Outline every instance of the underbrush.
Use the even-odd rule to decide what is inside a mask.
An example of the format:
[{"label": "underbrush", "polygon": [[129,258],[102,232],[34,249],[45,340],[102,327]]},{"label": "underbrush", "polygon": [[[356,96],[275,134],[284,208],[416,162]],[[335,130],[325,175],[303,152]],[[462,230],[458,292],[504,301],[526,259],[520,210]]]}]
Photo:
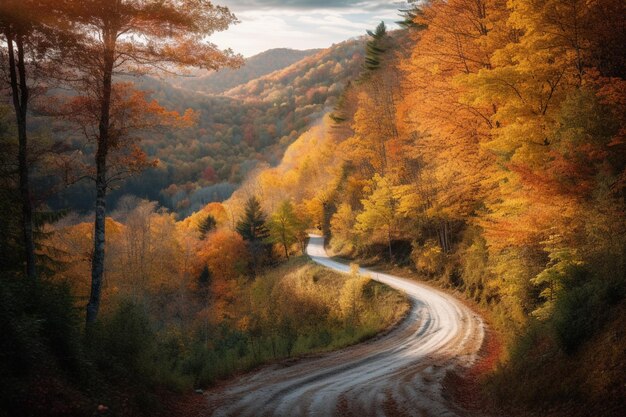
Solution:
[{"label": "underbrush", "polygon": [[626,410],[626,387],[623,382],[626,378],[626,325],[623,320],[626,315],[626,303],[624,299],[624,282],[621,276],[601,277],[589,273],[572,275],[566,282],[563,295],[556,302],[553,314],[546,320],[532,320],[522,335],[512,342],[509,359],[501,364],[484,382],[487,390],[501,406],[510,410],[529,409],[541,414],[579,416],[590,415],[621,416]]},{"label": "underbrush", "polygon": [[36,286],[26,285],[22,279],[2,278],[0,288],[0,388],[0,416],[80,416],[94,414],[100,404],[107,405],[106,415],[160,415],[164,413],[159,392],[188,392],[193,388],[205,387],[219,380],[272,361],[338,349],[361,341],[396,323],[410,307],[405,296],[383,285],[364,277],[334,273],[301,256],[251,281],[244,281],[226,302],[229,313],[218,320],[156,320],[149,300],[121,298],[111,301],[115,306],[103,311],[97,324],[82,332],[82,312],[66,285],[43,282]]},{"label": "underbrush", "polygon": [[237,299],[232,302],[238,306],[237,314],[208,329],[208,343],[202,347],[198,344],[182,367],[193,373],[195,385],[205,386],[218,379],[230,376],[234,373],[248,370],[269,361],[334,350],[356,343],[374,335],[398,321],[405,313],[409,305],[407,299],[401,294],[387,287],[363,277],[338,274],[302,258],[298,258],[258,278],[239,293]]},{"label": "underbrush", "polygon": [[34,283],[25,281],[22,277],[6,274],[0,278],[0,363],[0,415],[12,416],[59,415],[84,415],[84,408],[89,402],[84,394],[68,385],[68,381],[74,381],[76,385],[88,382],[90,365],[83,352],[78,312],[74,306],[74,301],[67,286],[44,282]]}]

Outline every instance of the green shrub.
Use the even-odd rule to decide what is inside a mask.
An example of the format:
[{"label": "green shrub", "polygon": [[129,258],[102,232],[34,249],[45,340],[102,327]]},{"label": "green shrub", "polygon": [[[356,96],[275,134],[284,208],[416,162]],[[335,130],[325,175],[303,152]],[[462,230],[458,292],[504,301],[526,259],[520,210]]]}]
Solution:
[{"label": "green shrub", "polygon": [[598,277],[591,275],[585,268],[572,269],[563,282],[564,288],[562,293],[555,303],[555,307],[551,322],[560,346],[566,353],[572,353],[583,343],[590,338],[599,330],[612,306],[618,302],[623,296],[623,285],[619,277]]},{"label": "green shrub", "polygon": [[0,279],[0,390],[0,416],[4,410],[12,410],[13,415],[33,415],[33,399],[23,394],[37,386],[42,375],[55,374],[61,382],[59,386],[51,388],[61,390],[50,395],[62,395],[64,384],[88,371],[85,366],[80,335],[79,316],[67,286],[42,281],[35,283],[27,281],[24,277],[2,275]]},{"label": "green shrub", "polygon": [[122,301],[117,309],[108,317],[103,317],[96,331],[95,340],[90,341],[95,355],[99,357],[99,363],[101,367],[107,367],[113,364],[118,365],[120,371],[136,374],[148,356],[155,347],[156,337],[145,312],[142,307],[129,301]]},{"label": "green shrub", "polygon": [[41,334],[45,339],[51,352],[61,363],[63,367],[74,372],[78,371],[83,363],[80,325],[81,327],[80,313],[75,304],[69,285],[65,284],[58,284],[40,283],[37,296],[38,302],[37,309],[41,319]]},{"label": "green shrub", "polygon": [[74,301],[67,286],[43,282],[34,285],[20,280],[10,279],[0,279],[0,331],[3,336],[0,343],[0,357],[7,359],[2,361],[23,371],[35,358],[48,353],[65,365],[75,365],[81,355],[80,338],[79,315],[74,306]]},{"label": "green shrub", "polygon": [[35,314],[30,313],[25,307],[25,295],[16,284],[15,280],[3,277],[0,281],[0,335],[0,380],[15,374],[27,372],[35,362],[36,358],[43,354],[44,346],[40,337],[41,325],[41,319]]},{"label": "green shrub", "polygon": [[182,360],[181,370],[182,374],[187,376],[193,380],[193,385],[197,387],[200,386],[207,386],[214,382],[217,377],[215,366],[218,359],[214,351],[208,349],[203,344],[195,343],[188,355]]}]

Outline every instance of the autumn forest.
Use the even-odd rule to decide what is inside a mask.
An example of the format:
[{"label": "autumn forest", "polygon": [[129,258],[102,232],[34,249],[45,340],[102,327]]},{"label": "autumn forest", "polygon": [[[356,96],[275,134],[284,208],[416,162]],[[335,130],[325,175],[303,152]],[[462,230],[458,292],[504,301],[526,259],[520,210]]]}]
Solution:
[{"label": "autumn forest", "polygon": [[[247,57],[211,39],[247,22],[228,7],[201,0],[0,0],[0,416],[223,416],[227,415],[324,416],[624,416],[626,409],[626,4],[621,0],[424,0],[392,5],[396,22],[386,24],[370,2],[307,6],[258,1],[260,9],[286,7],[290,17],[327,7],[353,17],[367,10],[377,23],[351,37],[317,49],[278,47]],[[334,25],[359,26],[342,18],[328,18]],[[233,7],[256,7],[257,2],[232,2]]]}]

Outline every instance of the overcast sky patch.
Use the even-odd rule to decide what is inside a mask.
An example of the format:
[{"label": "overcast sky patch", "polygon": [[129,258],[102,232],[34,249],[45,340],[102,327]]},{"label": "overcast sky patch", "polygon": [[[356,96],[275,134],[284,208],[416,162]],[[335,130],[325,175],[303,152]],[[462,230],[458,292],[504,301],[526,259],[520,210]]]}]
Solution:
[{"label": "overcast sky patch", "polygon": [[382,20],[392,29],[396,27],[394,22],[399,20],[399,9],[403,8],[403,2],[391,1],[376,1],[342,0],[337,1],[319,0],[215,0],[216,4],[227,6],[235,13],[241,22],[225,31],[212,36],[211,41],[223,48],[231,48],[236,52],[248,57],[269,49],[278,48],[306,49],[327,47],[353,37],[364,35],[367,29],[372,29]]}]

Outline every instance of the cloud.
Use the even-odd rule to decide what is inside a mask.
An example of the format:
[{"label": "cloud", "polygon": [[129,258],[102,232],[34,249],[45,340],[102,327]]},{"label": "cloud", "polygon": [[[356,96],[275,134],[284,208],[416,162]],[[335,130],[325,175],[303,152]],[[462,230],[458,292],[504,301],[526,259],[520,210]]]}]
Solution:
[{"label": "cloud", "polygon": [[284,9],[298,9],[303,10],[355,8],[363,10],[371,11],[395,7],[402,3],[390,1],[383,2],[356,0],[224,0],[218,1],[216,3],[241,10]]},{"label": "cloud", "polygon": [[278,47],[297,49],[324,48],[347,39],[365,34],[366,29],[372,29],[383,19],[391,28],[398,19],[398,10],[403,8],[403,3],[392,1],[380,2],[357,0],[340,0],[336,1],[322,0],[215,0],[217,4],[228,6],[235,12],[241,23],[211,37],[211,41],[224,48],[231,48],[247,57],[269,49]]}]

